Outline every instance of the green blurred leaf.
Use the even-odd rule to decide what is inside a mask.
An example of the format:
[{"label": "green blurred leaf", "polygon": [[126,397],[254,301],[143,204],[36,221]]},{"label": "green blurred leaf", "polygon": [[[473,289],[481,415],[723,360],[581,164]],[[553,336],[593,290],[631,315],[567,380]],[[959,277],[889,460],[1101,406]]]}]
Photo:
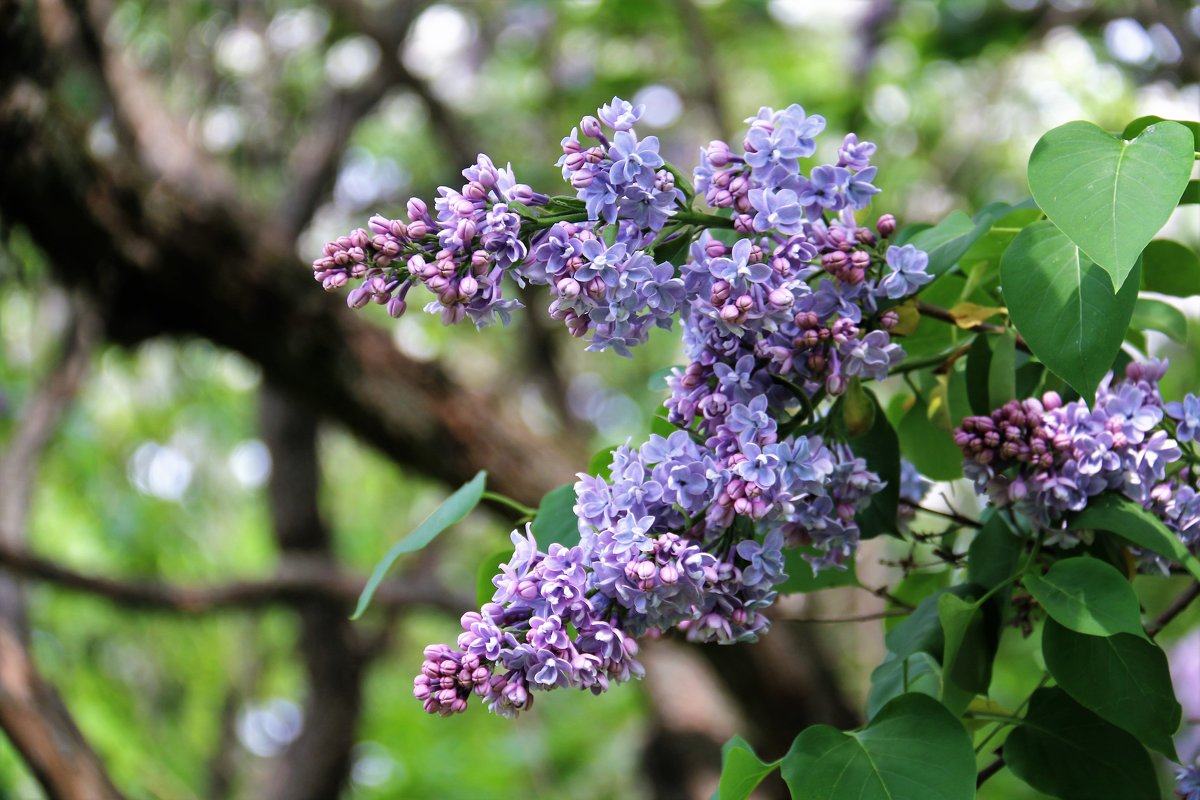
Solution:
[{"label": "green blurred leaf", "polygon": [[722,747],[722,765],[717,796],[721,800],[745,800],[769,773],[775,769],[776,763],[765,763],[758,758],[749,744],[741,736],[735,736]]},{"label": "green blurred leaf", "polygon": [[1024,585],[1052,618],[1060,624],[1076,632],[1096,636],[1110,636],[1119,632],[1142,637],[1146,635],[1141,623],[1139,603],[1132,587],[1121,573],[1112,566],[1097,559],[1084,557],[1074,557],[1057,561],[1043,577],[1029,572],[1023,579]]},{"label": "green blurred leaf", "polygon": [[667,378],[671,375],[673,370],[683,368],[677,365],[666,366],[654,371],[647,380],[646,387],[653,392],[658,392],[666,390],[667,386]]},{"label": "green blurred leaf", "polygon": [[872,719],[891,699],[908,692],[918,692],[938,699],[942,693],[942,668],[933,656],[924,652],[918,652],[902,658],[890,653],[883,663],[872,672],[870,689],[867,704],[868,719]]},{"label": "green blurred leaf", "polygon": [[818,556],[822,553],[816,547],[796,547],[784,549],[785,569],[788,576],[783,583],[776,586],[775,590],[780,594],[803,593],[828,588],[852,585],[858,585],[855,562],[852,556],[847,562],[845,570],[834,567],[827,567],[814,575],[812,565],[804,556]]},{"label": "green blurred leaf", "polygon": [[918,399],[904,414],[896,430],[904,456],[914,464],[919,472],[935,480],[953,480],[962,476],[962,454],[949,432],[940,428],[930,420],[927,406]]},{"label": "green blurred leaf", "polygon": [[967,355],[966,362],[966,380],[968,396],[973,413],[977,415],[988,415],[995,407],[990,404],[989,391],[989,377],[992,355],[988,334],[976,334]]},{"label": "green blurred leaf", "polygon": [[481,606],[492,601],[496,588],[492,580],[500,571],[500,565],[507,563],[513,554],[512,546],[495,551],[479,563],[476,573],[476,595],[477,605]]},{"label": "green blurred leaf", "polygon": [[845,733],[826,725],[812,726],[801,732],[779,766],[795,800],[945,800],[972,800],[975,796],[975,759],[971,741],[961,723],[942,704],[922,693],[907,693],[894,698],[860,731]]},{"label": "green blurred leaf", "polygon": [[1139,298],[1135,304],[1130,326],[1135,331],[1155,330],[1164,334],[1179,344],[1187,344],[1187,317],[1175,307],[1162,301],[1146,298]]},{"label": "green blurred leaf", "polygon": [[1114,294],[1108,274],[1084,256],[1071,240],[1047,220],[1031,225],[1019,234],[1007,251],[1001,265],[1001,277],[1005,302],[1012,320],[1034,353],[1046,366],[1073,386],[1090,403],[1100,379],[1108,371],[1124,337],[1137,297],[1138,279],[1127,281],[1119,293]]},{"label": "green blurred leaf", "polygon": [[601,450],[594,454],[589,461],[587,470],[587,474],[595,476],[606,476],[609,474],[612,461],[613,453],[618,446],[613,446]]},{"label": "green blurred leaf", "polygon": [[919,249],[926,251],[929,257],[927,271],[937,278],[952,268],[977,241],[987,233],[998,220],[1014,212],[1032,206],[1032,200],[1016,204],[993,203],[980,210],[973,218],[960,211],[953,212],[935,226],[915,233],[908,241]]},{"label": "green blurred leaf", "polygon": [[1109,491],[1089,500],[1087,508],[1068,519],[1071,529],[1092,529],[1109,531],[1122,537],[1140,547],[1175,561],[1183,565],[1193,577],[1200,581],[1200,561],[1188,551],[1176,534],[1171,531],[1155,516],[1133,501]]},{"label": "green blurred leaf", "polygon": [[1168,121],[1151,124],[1130,141],[1115,137],[1090,123],[1077,121],[1065,124],[1046,133],[1035,146],[1029,160],[1029,182],[1034,198],[1050,220],[1111,278],[1112,289],[1119,290],[1133,270],[1141,252],[1171,216],[1189,180],[1193,166],[1195,142],[1190,131],[1182,125]]},{"label": "green blurred leaf", "polygon": [[1182,710],[1174,695],[1166,656],[1160,648],[1148,640],[1127,634],[1108,636],[1094,636],[1072,631],[1051,618],[1046,620],[1042,641],[1042,650],[1048,670],[1059,686],[1076,701],[1094,713],[1137,737],[1143,743],[1177,761],[1172,738],[1181,721]]},{"label": "green blurred leaf", "polygon": [[976,533],[968,549],[967,574],[968,581],[985,589],[990,589],[1011,578],[1016,572],[1026,541],[1014,533],[1002,514],[994,511],[985,517],[983,525]]},{"label": "green blurred leaf", "polygon": [[553,489],[544,496],[539,506],[531,527],[539,548],[545,553],[553,542],[570,548],[579,543],[580,537],[578,526],[578,519],[574,511],[576,497],[573,483],[568,483]]},{"label": "green blurred leaf", "polygon": [[1200,180],[1191,180],[1188,184],[1180,198],[1179,205],[1187,205],[1200,204]]},{"label": "green blurred leaf", "polygon": [[883,489],[871,496],[867,507],[858,512],[856,519],[865,539],[897,532],[897,507],[899,500],[900,462],[900,445],[896,434],[874,394],[869,391],[863,392],[874,406],[872,425],[864,434],[849,439],[848,443],[853,454],[864,459],[870,469],[878,474],[885,484]]},{"label": "green blurred leaf", "polygon": [[[944,643],[942,666],[944,683],[954,685],[972,694],[986,694],[991,681],[993,663],[998,643],[998,627],[985,608],[974,602],[969,602],[953,594],[947,593],[938,597],[938,615],[943,629]],[[943,701],[951,699],[944,690]]]},{"label": "green blurred leaf", "polygon": [[1016,335],[1010,328],[1003,333],[997,336],[992,344],[987,383],[989,409],[997,409],[1008,401],[1016,398]]},{"label": "green blurred leaf", "polygon": [[1121,798],[1125,800],[1158,800],[1161,796],[1154,768],[1149,755],[1134,737],[1105,721],[1078,704],[1060,688],[1041,688],[1034,693],[1024,720],[1009,736],[1004,745],[1005,761],[1016,775],[1036,790],[1064,800],[1094,800],[1098,798]]},{"label": "green blurred leaf", "polygon": [[374,569],[361,594],[356,608],[351,619],[358,619],[365,612],[373,596],[389,570],[400,555],[420,550],[446,529],[464,519],[480,502],[485,488],[486,472],[481,470],[473,479],[453,493],[407,536],[392,547]]},{"label": "green blurred leaf", "polygon": [[1190,248],[1171,240],[1153,240],[1143,252],[1142,289],[1179,297],[1188,297],[1200,294],[1200,257]]}]

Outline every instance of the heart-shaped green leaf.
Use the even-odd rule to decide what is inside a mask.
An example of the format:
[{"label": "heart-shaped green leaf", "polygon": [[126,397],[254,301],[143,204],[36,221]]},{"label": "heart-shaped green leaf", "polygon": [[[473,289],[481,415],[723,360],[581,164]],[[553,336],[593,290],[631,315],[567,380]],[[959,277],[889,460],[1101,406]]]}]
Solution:
[{"label": "heart-shaped green leaf", "polygon": [[1194,141],[1191,131],[1179,123],[1164,121],[1149,126],[1130,142],[1115,136],[1088,122],[1074,121],[1047,132],[1034,147],[1027,172],[1033,197],[1048,217],[1093,261],[1107,272],[1115,289],[1122,287],[1144,248],[1170,217],[1187,185],[1192,170]]},{"label": "heart-shaped green leaf", "polygon": [[1162,797],[1149,755],[1133,736],[1106,722],[1072,700],[1061,688],[1039,688],[1034,694],[1023,723],[1014,730],[1004,745],[1004,757],[1014,774],[1038,791],[1064,800],[1081,800],[1093,798],[1121,798],[1129,800],[1157,800]]},{"label": "heart-shaped green leaf", "polygon": [[1069,521],[1070,529],[1091,529],[1109,531],[1123,537],[1137,546],[1178,562],[1196,579],[1200,581],[1200,559],[1193,555],[1174,532],[1167,528],[1159,518],[1128,498],[1108,491],[1088,501],[1084,510],[1072,516]]},{"label": "heart-shaped green leaf", "polygon": [[826,725],[814,725],[802,731],[779,766],[795,800],[897,800],[904,797],[925,800],[970,800],[975,797],[975,760],[971,741],[962,725],[943,705],[925,694],[912,692],[891,699],[865,729],[847,734]]},{"label": "heart-shaped green leaf", "polygon": [[754,752],[751,746],[741,736],[735,736],[722,747],[722,768],[716,797],[720,800],[745,800],[761,782],[775,767],[778,762],[763,762]]},{"label": "heart-shaped green leaf", "polygon": [[1141,624],[1139,604],[1133,589],[1124,576],[1114,567],[1098,559],[1077,557],[1062,560],[1054,564],[1043,577],[1032,573],[1025,575],[1024,585],[1054,620],[1073,631],[1094,636],[1110,636],[1120,632],[1144,638],[1145,634]]},{"label": "heart-shaped green leaf", "polygon": [[900,658],[890,654],[881,665],[872,672],[867,707],[868,718],[872,718],[889,702],[896,697],[909,692],[918,692],[938,699],[942,693],[942,672],[939,664],[931,654],[918,652],[904,658]]},{"label": "heart-shaped green leaf", "polygon": [[1127,634],[1108,636],[1092,636],[1071,631],[1050,617],[1043,628],[1042,650],[1048,670],[1059,686],[1078,702],[1101,717],[1134,735],[1143,743],[1178,761],[1171,738],[1180,725],[1182,710],[1174,695],[1166,654],[1152,642]]},{"label": "heart-shaped green leaf", "polygon": [[1072,386],[1090,403],[1100,380],[1109,369],[1120,348],[1136,302],[1139,277],[1127,282],[1115,294],[1109,276],[1094,263],[1061,231],[1049,220],[1031,224],[1018,235],[1006,252],[1001,263],[1001,284],[1011,319],[1035,355],[1053,372]]}]

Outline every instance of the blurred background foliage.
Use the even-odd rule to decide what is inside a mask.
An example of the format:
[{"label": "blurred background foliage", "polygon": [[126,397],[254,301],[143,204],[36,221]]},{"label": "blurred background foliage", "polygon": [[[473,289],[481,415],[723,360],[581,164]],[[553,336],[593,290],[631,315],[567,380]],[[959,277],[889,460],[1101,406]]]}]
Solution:
[{"label": "blurred background foliage", "polygon": [[[648,106],[641,130],[659,135],[669,160],[689,170],[704,142],[736,133],[759,106],[798,103],[830,120],[818,155],[828,158],[846,130],[878,143],[881,195],[874,205],[911,224],[1027,195],[1023,169],[1032,144],[1048,128],[1079,117],[1116,131],[1143,113],[1196,119],[1200,110],[1200,4],[1093,0],[769,0],[574,0],[567,2],[366,3],[369,19],[412,18],[396,53],[353,3],[193,0],[165,3],[118,0],[102,38],[162,83],[162,95],[193,141],[230,165],[248,202],[267,208],[283,201],[293,150],[320,121],[317,112],[372,80],[394,58],[429,91],[389,87],[354,132],[330,190],[298,242],[298,272],[327,239],[455,179],[463,158],[485,150],[536,188],[558,187],[557,142],[581,117],[615,94]],[[129,350],[107,345],[94,355],[88,380],[41,466],[29,536],[37,553],[96,573],[192,583],[269,574],[278,557],[264,487],[272,465],[257,428],[259,369],[206,341],[160,339]],[[209,797],[215,771],[234,763],[232,796],[250,797],[302,726],[303,670],[295,655],[296,621],[287,609],[185,619],[118,609],[95,597],[39,586],[31,590],[35,656],[121,784],[135,798]],[[409,694],[424,643],[452,639],[458,626],[449,614],[405,615],[389,651],[371,670],[347,798],[647,798],[638,765],[654,702],[637,684],[594,698],[555,693],[514,723],[476,709],[450,721],[427,717]],[[443,329],[435,318],[412,312],[391,328],[396,346],[417,360],[440,362],[459,382],[510,398],[530,429],[552,435],[568,427],[598,448],[647,434],[659,395],[645,389],[650,373],[677,360],[675,335],[661,332],[631,360],[582,352],[534,308],[506,330]],[[389,461],[334,425],[321,431],[322,502],[344,564],[363,573],[445,495],[446,488]],[[6,231],[0,272],[0,442],[9,438],[23,406],[54,359],[69,307],[42,253],[17,226]],[[473,587],[479,560],[506,542],[507,521],[480,510],[420,558],[452,585]],[[66,73],[64,98],[91,120],[87,147],[102,158],[118,147],[105,99],[84,73]],[[833,635],[842,687],[861,699],[881,624]],[[0,743],[0,796],[39,797],[41,792],[10,747]],[[1200,382],[1196,351],[1151,340],[1176,366],[1165,383],[1175,394]],[[531,325],[554,342],[557,383],[544,381],[521,343]],[[1003,774],[981,796],[1006,799],[1037,796]],[[995,687],[1001,696],[1028,693],[1029,675],[1003,669]],[[1172,220],[1170,236],[1197,245],[1200,223],[1195,213]],[[1001,653],[1033,648],[1010,630]],[[1191,640],[1177,657],[1200,660],[1200,640]]]}]

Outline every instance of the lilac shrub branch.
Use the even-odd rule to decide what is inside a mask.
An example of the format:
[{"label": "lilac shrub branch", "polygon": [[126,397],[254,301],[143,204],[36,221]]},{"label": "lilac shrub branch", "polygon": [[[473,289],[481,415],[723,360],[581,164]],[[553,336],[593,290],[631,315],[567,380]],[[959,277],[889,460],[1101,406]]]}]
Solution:
[{"label": "lilac shrub branch", "polygon": [[550,287],[550,314],[595,351],[610,349],[627,356],[655,327],[670,328],[679,321],[688,362],[669,377],[668,419],[678,431],[615,450],[607,476],[581,476],[575,491],[580,544],[540,549],[531,533],[513,532],[514,555],[495,578],[493,601],[464,616],[457,646],[431,645],[413,692],[430,713],[461,713],[473,693],[505,717],[530,707],[535,692],[569,686],[598,692],[640,674],[637,639],[677,630],[690,640],[725,643],[752,641],[766,631],[776,588],[785,578],[784,549],[802,547],[813,571],[844,568],[861,536],[854,516],[884,484],[836,431],[834,408],[853,382],[883,378],[904,356],[887,332],[900,321],[892,307],[930,281],[925,252],[887,244],[896,220],[884,214],[871,230],[856,221],[875,193],[874,146],[847,135],[834,163],[801,170],[826,122],[795,105],[781,111],[764,108],[749,123],[740,151],[719,140],[704,149],[691,181],[661,157],[657,137],[639,137],[635,128],[642,110],[616,98],[564,137],[558,165],[575,196],[537,192],[483,154],[463,174],[467,182],[460,190],[442,187],[433,203],[410,199],[405,221],[375,215],[368,226],[330,243],[312,267],[327,291],[352,286],[346,302],[356,308],[374,301],[400,317],[418,284],[435,296],[424,308],[450,325],[469,318],[478,328],[507,319],[518,303],[506,295],[505,279]]}]

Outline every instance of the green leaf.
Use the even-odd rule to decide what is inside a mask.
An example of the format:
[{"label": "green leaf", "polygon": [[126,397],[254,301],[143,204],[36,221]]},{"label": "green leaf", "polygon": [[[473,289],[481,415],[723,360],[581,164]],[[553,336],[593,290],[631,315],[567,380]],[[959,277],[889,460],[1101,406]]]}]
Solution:
[{"label": "green leaf", "polygon": [[673,238],[658,245],[653,251],[654,259],[660,263],[665,262],[678,266],[684,262],[688,256],[692,237],[691,233],[694,229],[690,227],[684,227]]},{"label": "green leaf", "polygon": [[1076,633],[1051,619],[1046,619],[1042,641],[1042,651],[1048,670],[1059,686],[1076,701],[1094,713],[1137,737],[1143,743],[1177,761],[1172,738],[1181,721],[1182,710],[1174,695],[1166,654],[1149,640],[1126,634],[1104,637]]},{"label": "green leaf", "polygon": [[657,392],[664,391],[667,387],[667,378],[671,375],[673,370],[681,367],[677,365],[666,366],[654,371],[647,380],[647,387],[650,391]]},{"label": "green leaf", "polygon": [[1046,133],[1035,146],[1029,159],[1028,178],[1034,198],[1052,222],[1110,276],[1112,288],[1119,289],[1132,271],[1140,253],[1171,216],[1191,176],[1195,143],[1191,131],[1178,123],[1166,121],[1149,125],[1130,142],[1113,136],[1090,123],[1077,121],[1065,124]]},{"label": "green leaf", "polygon": [[1075,632],[1096,636],[1108,636],[1121,633],[1142,637],[1146,636],[1141,623],[1139,603],[1132,587],[1121,573],[1112,566],[1095,558],[1075,557],[1057,561],[1043,577],[1030,573],[1024,577],[1024,585],[1055,621]]},{"label": "green leaf", "polygon": [[977,334],[971,345],[966,358],[966,378],[968,397],[973,413],[977,415],[988,415],[994,407],[990,403],[988,379],[992,357],[988,334]]},{"label": "green leaf", "polygon": [[1187,318],[1180,310],[1165,302],[1147,298],[1139,298],[1136,303],[1131,321],[1131,329],[1137,331],[1153,330],[1163,333],[1179,344],[1187,344]]},{"label": "green leaf", "polygon": [[975,760],[971,741],[961,723],[937,701],[921,693],[907,693],[892,699],[863,730],[845,733],[826,725],[812,726],[801,732],[779,766],[795,800],[972,800],[975,796]]},{"label": "green leaf", "polygon": [[863,458],[870,469],[878,474],[885,483],[884,488],[870,498],[869,504],[857,514],[856,520],[865,539],[884,534],[897,532],[897,508],[899,500],[900,460],[900,444],[896,433],[873,393],[866,391],[867,395],[875,406],[871,427],[862,435],[849,439],[848,444],[855,456]]},{"label": "green leaf", "polygon": [[548,550],[550,544],[557,543],[570,548],[579,543],[580,537],[578,526],[578,519],[574,511],[576,497],[573,482],[553,489],[544,496],[539,506],[531,527],[539,548],[544,552]]},{"label": "green leaf", "polygon": [[[938,597],[938,613],[944,633],[944,651],[942,662],[944,681],[973,694],[986,694],[991,681],[993,663],[998,643],[998,628],[995,624],[994,614],[987,614],[988,610],[973,602],[968,602],[953,594],[946,593]],[[949,692],[944,692],[943,701],[949,701]]]},{"label": "green leaf", "polygon": [[944,651],[944,635],[938,612],[939,598],[947,593],[961,597],[971,594],[971,586],[960,585],[934,592],[919,603],[913,613],[886,633],[885,644],[887,650],[902,658],[918,652],[926,652],[940,659]]},{"label": "green leaf", "polygon": [[1041,221],[1030,226],[1020,233],[1006,252],[1001,264],[1001,279],[1005,301],[1012,320],[1034,353],[1049,369],[1069,383],[1090,403],[1100,380],[1110,367],[1120,347],[1137,299],[1138,280],[1128,281],[1116,295],[1107,274],[1087,258],[1051,221]]},{"label": "green leaf", "polygon": [[847,562],[845,570],[830,566],[814,575],[812,565],[804,556],[821,556],[821,551],[814,547],[795,547],[784,549],[785,569],[788,577],[774,589],[780,594],[803,593],[828,588],[857,585],[856,564],[852,556]]},{"label": "green leaf", "polygon": [[1139,547],[1176,561],[1184,566],[1193,577],[1200,581],[1200,561],[1188,551],[1177,535],[1169,529],[1155,516],[1128,498],[1107,492],[1089,500],[1087,507],[1069,520],[1070,528],[1105,530],[1121,536]]},{"label": "green leaf", "polygon": [[473,479],[453,493],[407,536],[392,547],[374,569],[361,594],[351,619],[358,619],[364,613],[377,589],[391,567],[400,555],[422,549],[444,530],[465,518],[479,503],[483,495],[486,479],[486,471],[480,471]]},{"label": "green leaf", "polygon": [[765,763],[758,758],[749,744],[741,737],[736,735],[722,746],[722,764],[717,797],[721,800],[745,800],[769,773],[775,769],[776,763]]},{"label": "green leaf", "polygon": [[673,423],[666,417],[660,414],[656,414],[651,420],[650,429],[651,434],[656,434],[666,438],[680,428]]},{"label": "green leaf", "polygon": [[992,346],[987,385],[990,410],[998,408],[1008,401],[1016,398],[1016,363],[1015,334],[1010,328],[998,336]]},{"label": "green leaf", "polygon": [[988,590],[1010,579],[1015,574],[1026,541],[1014,533],[1002,514],[994,511],[984,518],[983,525],[973,539],[968,549],[967,572],[968,582]]},{"label": "green leaf", "polygon": [[1038,791],[1065,800],[1095,800],[1099,798],[1120,798],[1124,800],[1158,800],[1161,796],[1154,768],[1149,755],[1136,739],[1120,729],[1107,723],[1075,702],[1060,688],[1041,688],[1034,693],[1024,720],[1010,735],[1004,745],[1005,760],[1014,774]]},{"label": "green leaf", "polygon": [[587,474],[595,476],[609,476],[613,456],[613,452],[617,449],[617,446],[612,446],[599,451],[592,456],[588,463]]},{"label": "green leaf", "polygon": [[[1150,126],[1167,120],[1165,118],[1154,115],[1148,115],[1138,118],[1128,124],[1122,133],[1122,139],[1131,139],[1137,136]],[[1200,122],[1184,120],[1170,120],[1186,127],[1191,131],[1193,138],[1193,145],[1196,151],[1200,152]]]},{"label": "green leaf", "polygon": [[919,398],[905,413],[898,426],[897,431],[902,451],[921,473],[935,480],[953,480],[962,476],[962,453],[955,444],[950,433],[938,427],[930,420],[927,406]]},{"label": "green leaf", "polygon": [[1191,180],[1188,184],[1180,198],[1179,203],[1180,206],[1185,205],[1200,204],[1200,180]]},{"label": "green leaf", "polygon": [[949,270],[966,251],[974,240],[972,236],[976,226],[972,219],[963,211],[955,211],[934,226],[917,233],[908,241],[919,249],[925,251],[929,257],[927,272],[937,277]]},{"label": "green leaf", "polygon": [[497,589],[491,580],[500,572],[500,565],[507,563],[513,554],[513,548],[509,546],[492,553],[481,562],[476,573],[476,593],[477,605],[481,606],[491,601]]},{"label": "green leaf", "polygon": [[992,228],[996,221],[1013,212],[1032,206],[1032,199],[1019,204],[993,203],[980,210],[973,218],[960,211],[955,211],[935,226],[922,230],[911,237],[908,242],[926,252],[929,258],[927,269],[928,273],[937,277],[948,271],[969,251],[972,246]]},{"label": "green leaf", "polygon": [[924,652],[918,652],[903,658],[890,653],[883,663],[872,672],[867,705],[867,718],[873,718],[891,699],[908,692],[918,692],[938,699],[942,693],[942,669],[934,657]]},{"label": "green leaf", "polygon": [[1190,248],[1171,240],[1153,240],[1143,252],[1142,289],[1172,296],[1185,297],[1200,295],[1200,257]]}]

